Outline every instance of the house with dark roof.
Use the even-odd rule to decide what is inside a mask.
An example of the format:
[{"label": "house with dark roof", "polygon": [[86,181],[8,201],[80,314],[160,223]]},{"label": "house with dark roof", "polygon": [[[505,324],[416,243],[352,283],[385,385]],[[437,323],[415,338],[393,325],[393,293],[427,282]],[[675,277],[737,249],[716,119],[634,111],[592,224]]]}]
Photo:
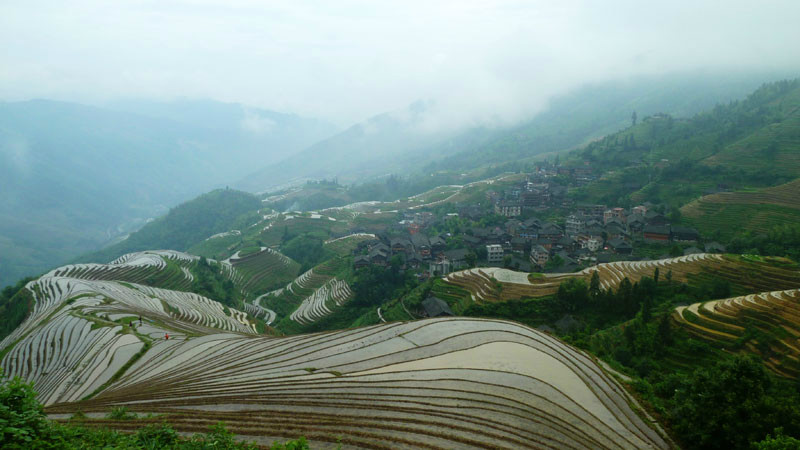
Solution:
[{"label": "house with dark roof", "polygon": [[461,236],[461,238],[462,242],[467,246],[471,248],[476,248],[482,244],[482,240],[480,238],[470,235],[465,234]]},{"label": "house with dark roof", "polygon": [[633,248],[629,243],[622,239],[616,238],[608,241],[608,246],[610,250],[617,254],[628,254],[632,253]]},{"label": "house with dark roof", "polygon": [[507,233],[512,236],[516,236],[518,231],[522,226],[522,222],[516,219],[510,219],[505,222],[504,226]]},{"label": "house with dark roof", "polygon": [[430,246],[432,255],[436,255],[446,250],[447,245],[445,239],[440,236],[435,236],[430,239]]},{"label": "house with dark roof", "polygon": [[371,264],[370,259],[367,255],[358,255],[354,257],[354,268],[358,269],[361,268],[368,266]]},{"label": "house with dark roof", "polygon": [[519,237],[513,237],[510,242],[512,251],[518,253],[525,253],[529,247],[530,239]]},{"label": "house with dark roof", "polygon": [[421,233],[417,233],[411,236],[411,241],[415,251],[421,255],[423,259],[427,259],[431,257],[431,251],[430,242],[427,236]]},{"label": "house with dark roof", "polygon": [[412,252],[406,256],[406,266],[412,268],[419,268],[423,264],[423,260],[422,256],[415,252]]},{"label": "house with dark roof", "polygon": [[443,252],[443,258],[449,260],[451,265],[452,270],[458,270],[467,266],[466,255],[471,252],[467,249],[454,249]]},{"label": "house with dark roof", "polygon": [[577,241],[572,237],[568,236],[564,236],[556,242],[554,246],[559,249],[567,250],[570,251],[577,247]]},{"label": "house with dark roof", "polygon": [[427,298],[422,302],[422,306],[425,316],[430,318],[448,316],[453,316],[455,315],[447,303],[441,299],[432,296]]},{"label": "house with dark roof", "polygon": [[564,234],[562,229],[556,225],[551,223],[544,224],[539,232],[539,239],[546,239],[550,240],[554,242],[558,241]]},{"label": "house with dark roof", "polygon": [[374,249],[369,253],[369,257],[371,264],[379,265],[384,266],[388,263],[389,255],[388,251],[381,249]]},{"label": "house with dark roof", "polygon": [[696,254],[703,253],[703,251],[698,248],[694,246],[693,246],[684,250],[683,254],[686,255]]},{"label": "house with dark roof", "polygon": [[604,228],[608,239],[620,238],[628,235],[625,225],[622,224],[612,219]]},{"label": "house with dark roof", "polygon": [[693,228],[675,226],[671,228],[671,236],[672,240],[682,242],[693,242],[698,240],[700,236],[698,231]]},{"label": "house with dark roof", "polygon": [[669,241],[670,237],[670,229],[668,226],[648,225],[643,229],[643,236],[645,240],[654,241],[665,242]]},{"label": "house with dark roof", "polygon": [[645,219],[648,225],[664,226],[669,224],[668,219],[664,216],[654,211],[648,211],[645,215]]},{"label": "house with dark roof", "polygon": [[638,233],[642,232],[646,224],[644,217],[638,214],[635,214],[627,217],[627,226],[631,233]]},{"label": "house with dark roof", "polygon": [[410,251],[412,246],[410,241],[406,238],[397,237],[390,239],[390,245],[392,253],[396,254],[399,253],[405,253]]}]

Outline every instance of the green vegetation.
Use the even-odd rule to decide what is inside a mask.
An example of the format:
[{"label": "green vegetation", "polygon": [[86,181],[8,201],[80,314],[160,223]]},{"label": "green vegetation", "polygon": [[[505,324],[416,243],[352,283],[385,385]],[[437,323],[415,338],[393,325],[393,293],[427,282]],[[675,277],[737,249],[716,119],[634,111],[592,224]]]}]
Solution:
[{"label": "green vegetation", "polygon": [[234,190],[220,189],[205,194],[171,209],[168,214],[146,225],[123,241],[100,251],[81,257],[79,261],[108,262],[126,253],[152,249],[170,249],[182,251],[214,234],[236,228],[241,224],[250,224],[253,220],[253,215],[261,206],[261,202],[254,195]]},{"label": "green vegetation", "polygon": [[3,319],[0,323],[0,339],[4,338],[13,332],[25,319],[33,306],[34,299],[30,292],[23,287],[34,278],[29,277],[18,281],[15,285],[5,287],[0,293],[0,315]]},{"label": "green vegetation", "polygon": [[205,257],[201,257],[200,259],[191,269],[194,276],[191,291],[217,301],[225,305],[238,308],[242,301],[242,297],[240,291],[236,289],[234,283],[222,270],[219,264],[214,262],[209,262]]},{"label": "green vegetation", "polygon": [[[166,422],[157,422],[152,418],[139,417],[124,407],[114,407],[106,419],[124,422],[143,422],[134,433],[124,433],[106,428],[102,419],[97,423],[79,411],[67,422],[52,422],[47,420],[42,406],[36,399],[36,394],[31,383],[25,383],[16,377],[10,380],[2,378],[2,369],[0,369],[0,442],[5,449],[75,449],[98,448],[207,450],[236,449],[257,449],[257,445],[237,441],[234,434],[226,429],[223,423],[212,426],[207,434],[196,434],[189,438],[184,438]],[[304,437],[282,443],[274,442],[270,448],[274,450],[306,450],[310,448]]]},{"label": "green vegetation", "polygon": [[784,256],[790,258],[795,261],[800,261],[800,225],[792,224],[772,228],[767,234],[758,234],[750,232],[742,233],[732,239],[729,245],[729,251],[746,254],[770,256]]},{"label": "green vegetation", "polygon": [[[658,115],[647,118],[637,125],[594,142],[572,154],[575,165],[580,160],[589,162],[595,170],[612,171],[598,181],[578,190],[575,195],[578,200],[619,204],[625,206],[634,202],[649,201],[678,207],[697,198],[707,190],[714,190],[718,186],[763,187],[784,183],[800,176],[800,167],[795,158],[797,145],[795,128],[787,125],[800,120],[800,80],[767,83],[754,92],[745,100],[723,105],[689,119],[675,119],[667,115]],[[772,130],[772,143],[763,147],[761,141],[746,144],[750,152],[744,153],[738,149],[766,130]],[[758,151],[766,147],[776,149],[768,159]],[[731,159],[733,154],[738,155],[735,162]]]},{"label": "green vegetation", "polygon": [[284,242],[281,247],[281,252],[301,264],[299,272],[304,272],[332,256],[330,252],[326,251],[323,246],[325,237],[318,233],[304,233],[296,236],[288,234],[284,237]]},{"label": "green vegetation", "polygon": [[410,273],[400,270],[401,262],[396,255],[391,259],[389,267],[368,266],[356,271],[351,286],[354,296],[351,302],[352,306],[372,306],[376,307],[387,300],[399,297],[411,287],[416,284]]}]

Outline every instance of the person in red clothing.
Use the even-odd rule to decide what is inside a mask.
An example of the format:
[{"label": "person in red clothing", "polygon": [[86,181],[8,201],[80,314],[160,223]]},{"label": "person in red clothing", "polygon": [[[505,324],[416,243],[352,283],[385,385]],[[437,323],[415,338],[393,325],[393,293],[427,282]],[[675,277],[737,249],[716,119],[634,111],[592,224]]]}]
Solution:
[{"label": "person in red clothing", "polygon": [[165,340],[168,340],[169,338],[169,334],[167,333],[165,333]]}]

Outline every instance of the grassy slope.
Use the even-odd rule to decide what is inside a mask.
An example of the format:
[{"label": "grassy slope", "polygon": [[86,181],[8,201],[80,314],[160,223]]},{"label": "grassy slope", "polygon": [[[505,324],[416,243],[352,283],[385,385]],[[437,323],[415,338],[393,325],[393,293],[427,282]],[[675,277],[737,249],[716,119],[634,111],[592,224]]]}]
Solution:
[{"label": "grassy slope", "polygon": [[[598,181],[573,192],[577,200],[624,204],[646,201],[661,202],[678,207],[697,200],[703,193],[722,184],[742,190],[763,189],[800,178],[800,139],[797,134],[800,123],[800,79],[764,85],[743,101],[719,106],[710,111],[685,120],[662,117],[648,118],[637,125],[593,143],[573,153],[570,163],[589,161],[595,168],[612,171]],[[772,215],[777,223],[794,220],[797,214],[785,210],[760,206],[760,202],[749,201],[742,204],[751,206],[726,207],[728,217],[755,217],[755,229],[770,221],[764,215]],[[721,220],[705,228],[714,229],[722,228],[723,234],[729,235],[739,229],[740,222]],[[796,203],[789,197],[780,204],[781,209]],[[689,215],[699,217],[690,206]]]},{"label": "grassy slope", "polygon": [[[800,223],[800,179],[771,188],[757,190],[725,193],[708,195],[689,203],[680,209],[683,215],[689,222],[703,233],[712,233],[716,230],[720,230],[722,238],[732,237],[735,232],[742,230],[765,232],[776,226]],[[735,228],[730,225],[735,224]]]}]

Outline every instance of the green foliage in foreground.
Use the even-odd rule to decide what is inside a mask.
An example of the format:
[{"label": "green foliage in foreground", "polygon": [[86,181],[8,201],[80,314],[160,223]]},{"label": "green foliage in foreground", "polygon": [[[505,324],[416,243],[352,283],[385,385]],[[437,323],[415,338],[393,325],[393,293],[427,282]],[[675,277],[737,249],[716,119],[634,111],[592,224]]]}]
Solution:
[{"label": "green foliage in foreground", "polygon": [[[91,426],[91,421],[83,414],[76,414],[70,423],[51,422],[46,419],[43,407],[36,399],[36,394],[32,385],[16,377],[10,380],[5,379],[0,380],[0,446],[5,449],[92,449],[97,448],[120,449],[149,449],[215,450],[242,449],[247,450],[259,448],[253,443],[238,442],[232,432],[227,429],[223,422],[211,427],[208,433],[195,435],[189,438],[182,437],[167,423],[149,424],[130,434],[110,429]],[[282,443],[274,442],[270,449],[274,450],[306,450],[310,448],[304,437]],[[111,420],[135,420],[137,416],[123,407],[113,409],[109,416]]]}]

